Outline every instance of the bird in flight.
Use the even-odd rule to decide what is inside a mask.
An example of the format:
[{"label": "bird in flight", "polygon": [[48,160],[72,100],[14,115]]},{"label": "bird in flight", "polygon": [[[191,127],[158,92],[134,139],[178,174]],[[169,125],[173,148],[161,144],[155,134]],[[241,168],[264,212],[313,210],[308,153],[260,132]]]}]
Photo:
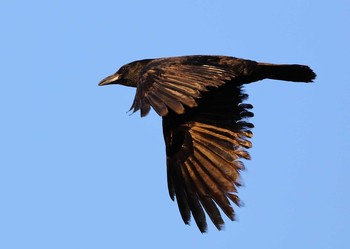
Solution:
[{"label": "bird in flight", "polygon": [[252,145],[250,141],[253,126],[247,119],[253,116],[252,105],[245,103],[248,95],[243,92],[242,85],[265,79],[270,79],[297,82],[312,82],[317,75],[307,66],[294,64],[277,64],[263,63],[226,56],[193,55],[195,56],[185,56],[138,60],[122,66],[116,73],[107,77],[100,82],[99,86],[114,84],[136,87],[136,94],[131,109],[134,113],[140,109],[141,117],[146,116],[152,107],[162,118],[163,132],[166,149],[166,159],[168,190],[172,200],[176,199],[181,216],[185,224],[189,224],[192,215],[201,233],[208,231],[205,212],[219,231],[223,228],[224,222],[219,209],[231,220],[235,219],[231,202],[240,207],[240,200],[237,194],[237,189],[240,185],[240,171],[244,169],[242,159],[251,159],[247,151]]}]

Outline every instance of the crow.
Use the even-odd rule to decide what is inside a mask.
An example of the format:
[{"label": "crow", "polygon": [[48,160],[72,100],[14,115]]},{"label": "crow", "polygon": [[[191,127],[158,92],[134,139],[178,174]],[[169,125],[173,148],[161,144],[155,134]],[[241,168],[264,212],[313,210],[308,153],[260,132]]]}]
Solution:
[{"label": "crow", "polygon": [[152,107],[162,118],[163,132],[166,149],[166,159],[168,190],[172,201],[176,199],[181,216],[185,224],[189,224],[192,215],[199,229],[202,233],[207,231],[206,213],[219,231],[224,227],[224,221],[218,208],[231,220],[235,219],[234,212],[231,202],[240,207],[241,203],[236,191],[240,184],[240,172],[245,168],[242,159],[250,160],[250,156],[247,151],[252,145],[251,141],[253,124],[248,122],[248,118],[253,116],[251,104],[244,103],[248,96],[243,92],[242,85],[265,79],[270,79],[297,82],[312,82],[317,75],[307,66],[294,64],[272,64],[226,56],[195,55],[138,60],[122,66],[117,72],[101,81],[99,86],[117,84],[138,88],[130,111],[140,111],[142,117],[146,116]]}]

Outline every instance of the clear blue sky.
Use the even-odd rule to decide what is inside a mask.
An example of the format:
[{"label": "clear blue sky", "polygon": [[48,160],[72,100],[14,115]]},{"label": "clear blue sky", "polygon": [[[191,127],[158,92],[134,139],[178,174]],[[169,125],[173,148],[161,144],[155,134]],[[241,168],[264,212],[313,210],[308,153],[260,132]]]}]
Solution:
[{"label": "clear blue sky", "polygon": [[[34,1],[4,1],[0,3],[1,52],[0,133],[0,248],[46,248],[105,248],[273,248],[343,249],[350,248],[350,86],[349,73],[350,43],[350,1],[312,1],[305,0],[283,1],[211,1],[207,0],[157,1]],[[244,187],[239,190],[246,207],[236,209],[239,222],[227,221],[225,231],[219,232],[210,224],[208,234],[201,235],[193,222],[190,227],[183,224],[176,205],[168,196],[166,183],[165,154],[160,118],[153,112],[142,120],[138,113],[130,116],[126,113],[134,97],[135,89],[118,86],[110,87],[97,87],[99,80],[117,70],[121,65],[137,59],[188,54],[213,54],[228,55],[273,63],[297,63],[310,65],[318,75],[315,84],[295,84],[268,80],[247,86],[246,91],[250,94],[249,103],[254,105],[255,116],[251,121],[255,124],[251,162],[246,162],[247,171],[243,173]]]}]

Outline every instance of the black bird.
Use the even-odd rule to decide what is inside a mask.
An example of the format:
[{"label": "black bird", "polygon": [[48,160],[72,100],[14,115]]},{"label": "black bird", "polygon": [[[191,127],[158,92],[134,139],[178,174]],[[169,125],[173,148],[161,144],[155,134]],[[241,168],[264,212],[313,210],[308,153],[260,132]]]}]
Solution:
[{"label": "black bird", "polygon": [[234,220],[234,211],[229,201],[240,207],[240,201],[237,195],[237,188],[240,184],[240,171],[244,169],[241,159],[251,159],[246,149],[252,146],[249,140],[252,136],[251,130],[254,126],[246,120],[253,116],[252,105],[243,102],[249,96],[242,91],[242,85],[265,79],[270,79],[300,82],[312,82],[316,75],[308,66],[300,65],[282,65],[265,63],[225,56],[210,56],[198,55],[192,56],[173,57],[153,59],[146,59],[132,62],[123,66],[114,74],[103,79],[98,85],[119,84],[138,88],[131,109],[134,113],[140,109],[142,117],[148,114],[151,107],[162,117],[164,138],[166,147],[166,154],[168,189],[172,201],[176,198],[183,221],[188,225],[192,214],[197,225],[201,232],[207,231],[206,213],[220,231],[224,224],[218,206],[232,220]]}]

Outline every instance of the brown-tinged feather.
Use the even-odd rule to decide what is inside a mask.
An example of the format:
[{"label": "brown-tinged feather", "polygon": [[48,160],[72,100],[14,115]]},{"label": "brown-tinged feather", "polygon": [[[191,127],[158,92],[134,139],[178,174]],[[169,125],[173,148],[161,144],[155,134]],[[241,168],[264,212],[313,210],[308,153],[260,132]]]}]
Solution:
[{"label": "brown-tinged feather", "polygon": [[178,114],[180,114],[184,113],[185,110],[183,106],[177,98],[174,98],[171,93],[167,92],[164,88],[156,88],[156,86],[154,86],[155,94],[157,94],[158,98],[163,100],[165,105],[172,109],[172,110]]},{"label": "brown-tinged feather", "polygon": [[154,84],[154,91],[157,92],[162,93],[162,92],[167,94],[167,96],[170,96],[176,100],[177,100],[182,103],[187,105],[189,107],[193,107],[197,106],[197,104],[193,98],[189,95],[188,94],[186,95],[180,92],[167,87],[167,85],[163,86],[161,86],[158,84]]},{"label": "brown-tinged feather", "polygon": [[184,163],[182,168],[180,168],[184,181],[187,194],[187,197],[191,211],[194,217],[196,223],[201,232],[205,232],[207,228],[207,226],[205,214],[200,202],[198,195],[198,189],[199,185],[195,186],[193,179],[194,175],[193,169],[191,167],[190,168],[188,163]]},{"label": "brown-tinged feather", "polygon": [[[166,87],[183,94],[186,94],[192,97],[196,98],[200,98],[201,96],[201,95],[200,91],[195,88],[192,88],[181,84],[177,84],[170,82],[172,81],[167,81],[167,83],[163,86]],[[157,82],[156,80],[155,82]]]},{"label": "brown-tinged feather", "polygon": [[[208,172],[208,168],[203,168],[202,166],[204,161],[206,160],[202,158],[200,154],[196,154],[193,158],[189,159],[195,170],[197,177],[197,181],[201,181],[205,186],[206,190],[206,194],[204,196],[212,199],[218,205],[219,205],[224,212],[230,219],[234,219],[234,214],[233,210],[228,201],[224,195],[224,193],[220,188],[215,180],[216,180],[215,176],[213,176],[213,172]],[[217,217],[219,216],[215,213],[213,214],[209,214],[209,216]],[[223,223],[219,223],[220,227],[224,224]],[[212,209],[213,208],[209,206],[208,208]],[[220,217],[221,219],[221,214]]]},{"label": "brown-tinged feather", "polygon": [[157,114],[161,116],[165,116],[168,112],[168,109],[164,102],[156,94],[152,92],[151,91],[148,95],[148,99],[150,103],[154,109],[157,113]]}]

